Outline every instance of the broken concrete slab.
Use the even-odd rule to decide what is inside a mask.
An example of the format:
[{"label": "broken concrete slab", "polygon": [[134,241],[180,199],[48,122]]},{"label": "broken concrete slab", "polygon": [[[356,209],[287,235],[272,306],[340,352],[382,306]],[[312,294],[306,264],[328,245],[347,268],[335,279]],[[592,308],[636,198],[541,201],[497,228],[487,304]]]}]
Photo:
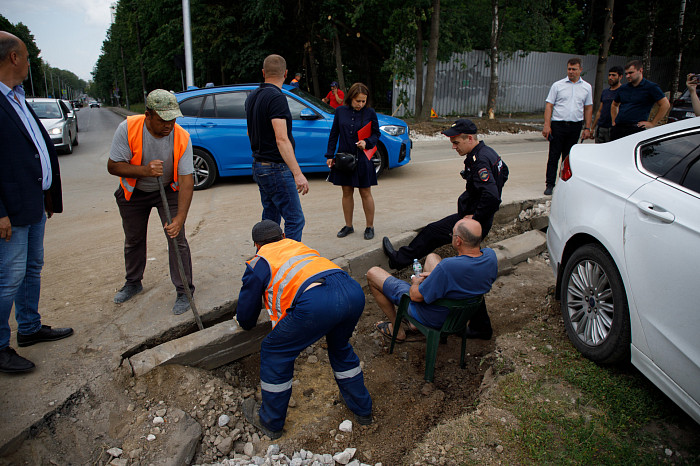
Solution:
[{"label": "broken concrete slab", "polygon": [[271,329],[271,325],[267,312],[262,312],[255,327],[249,331],[242,329],[235,320],[229,320],[146,350],[127,359],[135,376],[143,375],[159,365],[170,364],[178,364],[197,367],[210,370],[259,351],[261,342]]},{"label": "broken concrete slab", "polygon": [[498,262],[499,275],[509,273],[515,265],[534,255],[538,254],[544,250],[546,246],[546,234],[538,230],[532,230],[511,238],[508,238],[492,245],[491,248],[495,250]]}]

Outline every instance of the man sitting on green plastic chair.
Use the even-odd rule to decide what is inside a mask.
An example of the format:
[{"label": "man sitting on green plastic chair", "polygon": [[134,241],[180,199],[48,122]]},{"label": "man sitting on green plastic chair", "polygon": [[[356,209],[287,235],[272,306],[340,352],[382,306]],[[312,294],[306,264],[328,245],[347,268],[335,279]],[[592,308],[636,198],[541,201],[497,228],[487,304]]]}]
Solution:
[{"label": "man sitting on green plastic chair", "polygon": [[[409,293],[411,300],[409,314],[425,326],[440,329],[449,313],[447,308],[430,304],[441,298],[464,299],[481,295],[489,291],[497,276],[498,266],[495,252],[489,248],[480,249],[481,235],[481,225],[473,219],[462,219],[454,226],[452,234],[452,246],[457,252],[456,256],[443,259],[435,253],[429,254],[426,258],[423,272],[417,276],[413,276],[411,285],[395,277],[379,267],[372,267],[366,274],[370,289],[377,303],[389,320],[376,323],[377,330],[388,339],[392,338],[394,322],[396,318],[395,305],[399,304],[402,294]],[[467,338],[491,339],[492,327],[484,304],[469,324]],[[406,341],[406,330],[400,327],[396,342]]]}]

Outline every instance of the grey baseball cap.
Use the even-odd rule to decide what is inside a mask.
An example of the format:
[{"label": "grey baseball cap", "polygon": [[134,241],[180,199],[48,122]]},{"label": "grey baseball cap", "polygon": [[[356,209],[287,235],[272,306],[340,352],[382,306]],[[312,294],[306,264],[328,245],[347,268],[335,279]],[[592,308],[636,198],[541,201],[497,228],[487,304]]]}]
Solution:
[{"label": "grey baseball cap", "polygon": [[182,116],[177,100],[174,94],[164,89],[155,89],[148,94],[146,101],[146,107],[154,111],[165,121],[170,121]]}]

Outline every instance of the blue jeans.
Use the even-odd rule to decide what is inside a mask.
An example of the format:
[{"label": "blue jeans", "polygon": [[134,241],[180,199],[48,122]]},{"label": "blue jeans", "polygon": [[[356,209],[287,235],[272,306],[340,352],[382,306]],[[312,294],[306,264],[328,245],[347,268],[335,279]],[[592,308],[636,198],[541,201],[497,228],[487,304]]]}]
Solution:
[{"label": "blue jeans", "polygon": [[10,334],[9,319],[14,302],[15,308],[15,316],[18,326],[18,333],[25,335],[34,333],[41,329],[41,320],[38,308],[40,293],[40,280],[44,259],[43,241],[46,218],[43,214],[41,221],[35,224],[19,226],[12,226],[12,235],[10,241],[0,240],[0,350],[9,346]]},{"label": "blue jeans", "polygon": [[252,167],[254,180],[258,183],[263,208],[262,219],[268,219],[280,224],[282,217],[285,221],[284,230],[285,237],[300,242],[305,221],[294,177],[286,164],[255,161]]},{"label": "blue jeans", "polygon": [[371,415],[372,407],[371,397],[365,386],[359,359],[349,342],[356,325],[364,309],[365,297],[360,285],[343,271],[325,276],[325,282],[301,294],[293,307],[289,308],[286,315],[262,341],[260,355],[260,374],[262,389],[262,404],[259,414],[264,425],[271,430],[279,432],[284,426],[288,404],[292,391],[294,363],[300,352],[325,335],[330,363],[342,397],[351,411],[362,416]]}]

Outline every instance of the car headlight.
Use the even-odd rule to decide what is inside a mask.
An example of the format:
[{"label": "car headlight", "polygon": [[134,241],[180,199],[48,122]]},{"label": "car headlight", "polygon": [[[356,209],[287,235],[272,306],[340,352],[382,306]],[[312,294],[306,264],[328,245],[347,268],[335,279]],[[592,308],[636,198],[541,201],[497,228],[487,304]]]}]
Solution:
[{"label": "car headlight", "polygon": [[49,134],[54,135],[59,135],[63,132],[61,127],[56,127],[49,130]]},{"label": "car headlight", "polygon": [[406,128],[404,126],[392,125],[384,125],[386,126],[381,126],[380,129],[381,130],[389,134],[389,135],[396,136],[403,134],[406,132]]}]

